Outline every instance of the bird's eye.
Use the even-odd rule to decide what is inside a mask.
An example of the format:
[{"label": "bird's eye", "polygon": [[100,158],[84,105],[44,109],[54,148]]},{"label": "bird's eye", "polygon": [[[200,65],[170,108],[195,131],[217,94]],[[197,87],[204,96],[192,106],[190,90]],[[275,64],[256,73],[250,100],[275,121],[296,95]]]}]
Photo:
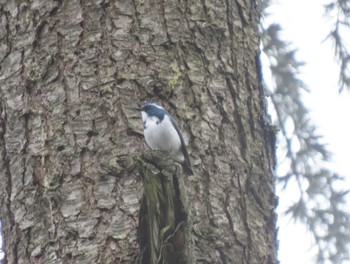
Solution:
[{"label": "bird's eye", "polygon": [[155,122],[157,123],[156,124],[158,125],[159,124],[159,120]]}]

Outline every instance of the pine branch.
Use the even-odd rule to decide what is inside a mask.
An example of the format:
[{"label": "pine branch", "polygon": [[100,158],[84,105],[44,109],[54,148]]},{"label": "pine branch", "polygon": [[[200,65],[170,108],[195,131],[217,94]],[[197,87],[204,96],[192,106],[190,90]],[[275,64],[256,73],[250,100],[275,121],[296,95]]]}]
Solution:
[{"label": "pine branch", "polygon": [[335,58],[339,61],[340,65],[339,82],[339,92],[343,91],[345,87],[350,90],[350,49],[349,42],[346,42],[345,36],[348,36],[350,29],[350,0],[336,0],[325,6],[325,16],[329,19],[334,20],[333,27],[326,39],[330,39],[334,44]]},{"label": "pine branch", "polygon": [[322,264],[326,259],[334,263],[339,263],[344,259],[349,258],[348,249],[350,242],[350,215],[345,208],[345,198],[349,191],[334,187],[343,182],[342,178],[329,170],[326,166],[326,162],[330,160],[331,154],[321,141],[322,137],[317,134],[317,129],[309,117],[309,111],[305,106],[302,100],[302,95],[307,89],[298,76],[300,68],[303,64],[295,59],[296,50],[290,48],[290,44],[279,39],[280,25],[273,24],[263,31],[262,37],[263,45],[263,50],[269,59],[271,71],[275,87],[271,93],[271,99],[276,115],[277,123],[281,131],[278,145],[282,145],[285,152],[285,160],[290,166],[284,175],[278,175],[278,181],[284,188],[288,188],[290,181],[296,182],[299,190],[299,198],[284,212],[308,227],[314,239],[318,251],[317,262]]}]

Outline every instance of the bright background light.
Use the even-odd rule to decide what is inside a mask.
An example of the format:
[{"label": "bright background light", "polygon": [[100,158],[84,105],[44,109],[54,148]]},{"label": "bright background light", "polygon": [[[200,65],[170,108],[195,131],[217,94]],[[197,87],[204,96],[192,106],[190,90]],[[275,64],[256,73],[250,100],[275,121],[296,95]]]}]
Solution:
[{"label": "bright background light", "polygon": [[[269,9],[270,17],[266,20],[280,24],[282,28],[281,36],[283,40],[291,42],[293,47],[298,49],[296,58],[306,64],[301,70],[300,80],[301,78],[310,90],[310,94],[305,94],[304,99],[306,107],[310,110],[310,116],[312,120],[318,127],[318,133],[324,136],[321,143],[327,143],[327,147],[333,154],[333,161],[328,165],[332,170],[347,178],[347,185],[350,189],[349,177],[350,173],[350,160],[349,156],[350,142],[350,117],[350,99],[349,92],[345,91],[339,95],[338,88],[339,68],[334,58],[334,49],[330,40],[325,40],[331,29],[332,24],[324,15],[324,5],[330,1],[281,0],[273,3]],[[297,192],[288,187],[288,191],[279,191],[278,225],[279,229],[279,248],[278,257],[281,264],[314,264],[315,250],[310,250],[313,244],[311,236],[307,233],[307,229],[300,224],[295,224],[293,219],[281,215]]]}]

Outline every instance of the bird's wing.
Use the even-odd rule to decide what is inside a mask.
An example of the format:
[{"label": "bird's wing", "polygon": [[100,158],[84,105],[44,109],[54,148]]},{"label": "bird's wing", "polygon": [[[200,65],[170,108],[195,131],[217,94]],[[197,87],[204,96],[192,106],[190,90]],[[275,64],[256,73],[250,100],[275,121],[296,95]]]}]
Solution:
[{"label": "bird's wing", "polygon": [[169,115],[171,123],[172,123],[178,134],[180,138],[181,142],[181,149],[184,156],[184,167],[187,171],[186,172],[187,174],[192,175],[193,173],[191,169],[191,166],[189,157],[185,142],[181,132],[176,122],[172,116],[170,115]]}]

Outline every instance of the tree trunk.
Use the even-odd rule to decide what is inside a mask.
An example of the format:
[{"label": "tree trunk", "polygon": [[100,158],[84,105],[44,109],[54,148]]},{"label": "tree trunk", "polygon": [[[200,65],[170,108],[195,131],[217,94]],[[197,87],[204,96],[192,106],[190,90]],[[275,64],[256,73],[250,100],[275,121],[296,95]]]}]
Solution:
[{"label": "tree trunk", "polygon": [[[148,149],[141,134],[142,124],[140,114],[130,109],[152,99],[162,103],[189,135],[189,151],[195,175],[187,178],[177,171],[172,179],[186,182],[181,198],[171,198],[177,209],[187,199],[189,208],[181,212],[187,216],[174,222],[169,237],[182,228],[182,222],[186,222],[186,247],[194,255],[183,263],[276,263],[275,201],[273,168],[274,164],[274,135],[267,122],[264,97],[260,79],[258,22],[259,15],[254,1],[229,0],[177,1],[125,1],[78,1],[74,0],[34,1],[3,1],[0,5],[0,213],[5,255],[2,263],[131,263],[135,262],[152,263],[150,259],[140,261],[142,238],[136,234],[148,232],[147,225],[139,225],[139,217],[165,217],[155,210],[154,215],[140,208],[145,179],[139,176],[147,164],[147,160],[137,169],[137,160]],[[173,161],[167,161],[168,166],[174,166]],[[169,195],[169,187],[162,190]]]}]

